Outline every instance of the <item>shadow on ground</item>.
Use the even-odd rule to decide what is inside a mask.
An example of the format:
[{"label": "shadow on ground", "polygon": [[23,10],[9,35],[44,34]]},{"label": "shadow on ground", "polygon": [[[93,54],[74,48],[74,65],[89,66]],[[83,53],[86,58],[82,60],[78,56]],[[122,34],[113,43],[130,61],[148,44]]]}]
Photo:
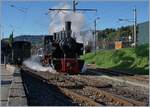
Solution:
[{"label": "shadow on ground", "polygon": [[72,99],[71,99],[63,94],[58,88],[57,86],[51,84],[43,83],[42,81],[35,78],[23,72],[22,71],[22,75],[23,81],[24,83],[27,88],[26,91],[28,103],[29,106],[75,106],[79,105],[77,103],[73,103]]}]

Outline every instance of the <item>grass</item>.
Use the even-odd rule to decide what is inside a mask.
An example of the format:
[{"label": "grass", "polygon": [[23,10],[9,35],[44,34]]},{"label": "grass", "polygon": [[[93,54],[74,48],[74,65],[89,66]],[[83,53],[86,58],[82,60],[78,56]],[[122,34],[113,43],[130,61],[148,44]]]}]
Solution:
[{"label": "grass", "polygon": [[140,74],[145,75],[149,74],[149,46],[148,44],[144,44],[134,48],[124,48],[116,50],[112,50],[98,51],[96,54],[96,55],[93,53],[88,53],[80,57],[83,59],[84,59],[87,64],[96,64],[97,67],[108,68],[116,70],[122,70],[128,72],[130,72],[136,74]]}]

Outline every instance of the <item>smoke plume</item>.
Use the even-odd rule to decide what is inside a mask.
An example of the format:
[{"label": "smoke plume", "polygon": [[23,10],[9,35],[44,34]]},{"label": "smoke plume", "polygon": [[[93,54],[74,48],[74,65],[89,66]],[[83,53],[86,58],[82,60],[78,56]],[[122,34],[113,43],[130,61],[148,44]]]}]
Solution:
[{"label": "smoke plume", "polygon": [[[65,22],[67,21],[71,21],[72,23],[72,36],[75,36],[77,41],[78,42],[84,43],[82,42],[90,40],[93,38],[92,33],[88,32],[87,31],[84,35],[86,37],[81,36],[80,32],[86,29],[84,28],[87,28],[87,24],[85,22],[85,15],[84,17],[83,13],[79,12],[67,11],[51,11],[49,15],[50,15],[51,22],[49,26],[49,34],[51,34],[51,35],[55,32],[60,32],[58,31],[64,30],[65,26]],[[71,8],[68,4],[64,3],[66,4],[61,4],[55,7],[52,8],[68,9],[72,9]],[[86,40],[83,40],[84,39]]]},{"label": "smoke plume", "polygon": [[32,57],[28,59],[23,62],[23,64],[33,70],[38,71],[44,71],[42,72],[47,71],[48,71],[52,73],[56,73],[57,72],[53,69],[51,68],[53,67],[48,66],[50,67],[43,67],[41,63],[40,64],[41,60],[40,62],[40,57],[35,55],[34,56],[30,56]]}]

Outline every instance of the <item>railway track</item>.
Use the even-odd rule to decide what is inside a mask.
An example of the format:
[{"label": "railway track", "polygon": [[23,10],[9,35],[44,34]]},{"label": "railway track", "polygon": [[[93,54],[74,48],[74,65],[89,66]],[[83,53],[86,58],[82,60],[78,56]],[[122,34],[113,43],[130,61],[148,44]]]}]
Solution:
[{"label": "railway track", "polygon": [[142,92],[140,88],[138,87],[121,84],[118,83],[116,84],[109,80],[96,76],[78,76],[80,75],[76,76],[75,75],[71,77],[74,78],[75,81],[79,81],[83,83],[81,84],[87,84],[87,86],[94,87],[95,87],[102,90],[106,91],[113,94],[125,97],[131,99],[138,101],[145,102],[146,105],[148,102],[149,95],[148,97],[148,92]]},{"label": "railway track", "polygon": [[[102,68],[88,68],[87,71],[93,71],[93,74],[101,73],[104,74],[112,76],[126,76],[124,75],[130,76],[134,76],[134,74],[124,72],[115,70],[108,69]],[[96,73],[96,72],[97,72],[98,73]]]},{"label": "railway track", "polygon": [[137,76],[128,76],[128,79],[135,81],[142,82],[149,83],[149,77],[145,77],[139,76],[135,75]]},{"label": "railway track", "polygon": [[[69,103],[70,105],[74,104],[79,105],[86,105],[90,106],[103,105],[109,105],[111,106],[116,105],[137,106],[141,106],[145,105],[145,103],[138,101],[136,101],[132,99],[127,98],[117,95],[111,93],[100,89],[101,88],[97,88],[96,85],[93,85],[82,81],[71,77],[71,76],[60,74],[52,74],[48,72],[39,72],[33,71],[27,68],[23,67],[22,69],[22,73],[25,75],[28,75],[27,77],[29,77],[29,75],[33,78],[37,78],[36,79],[41,81],[46,84],[52,85],[53,87],[57,87],[58,90],[59,88],[59,92],[63,93],[64,96],[65,94],[65,98],[61,98],[64,99],[66,99],[67,102],[66,96],[68,98],[71,100],[68,100],[74,103]],[[102,84],[98,87],[104,88],[105,87],[111,87],[111,85],[109,84]],[[56,105],[54,104],[46,104],[49,105]],[[56,97],[57,95],[58,91],[57,93],[56,91]],[[63,105],[62,103],[58,105]],[[36,105],[34,104],[29,104],[32,105]],[[64,106],[66,104],[65,102]]]},{"label": "railway track", "polygon": [[76,106],[80,104],[76,103],[67,96],[64,95],[64,93],[62,93],[58,87],[52,84],[48,84],[44,82],[44,81],[39,78],[32,75],[30,75],[26,72],[22,72],[21,74],[22,74],[23,81],[25,89],[25,90],[27,97],[28,105],[31,106],[66,106],[64,105],[72,106]]},{"label": "railway track", "polygon": [[[23,79],[24,81],[28,98],[28,104],[34,106],[63,106],[68,105],[72,106],[83,105],[97,106],[100,105],[91,99],[87,97],[77,94],[67,89],[60,86],[58,87],[55,83],[55,81],[48,81],[47,78],[45,78],[41,77],[33,72],[32,73],[27,71],[22,71],[22,75],[24,79]],[[55,77],[50,79],[52,80],[55,78],[55,79],[59,79],[53,75]],[[60,78],[59,82],[62,81]]]},{"label": "railway track", "polygon": [[117,76],[120,76],[122,79],[122,76],[125,80],[125,78],[132,81],[136,81],[144,83],[148,83],[149,81],[149,77],[147,76],[137,75],[130,73],[128,73],[124,71],[113,70],[109,69],[101,68],[96,68],[96,66],[94,65],[88,65],[87,72],[86,74],[89,75],[87,74],[100,75]]}]

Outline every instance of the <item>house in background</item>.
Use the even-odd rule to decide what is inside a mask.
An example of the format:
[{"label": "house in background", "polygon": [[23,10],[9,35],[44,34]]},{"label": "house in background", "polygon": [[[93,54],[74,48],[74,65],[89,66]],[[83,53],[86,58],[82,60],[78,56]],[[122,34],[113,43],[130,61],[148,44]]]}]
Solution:
[{"label": "house in background", "polygon": [[[97,41],[97,45],[99,48],[100,49],[112,49],[116,48],[114,49],[124,48],[131,47],[133,43],[133,37],[134,39],[133,35],[133,25],[129,26],[125,26],[127,27],[130,27],[132,32],[132,34],[129,35],[128,33],[128,35],[120,36],[121,39],[114,41],[109,40],[105,40],[105,38],[102,38]],[[144,43],[149,43],[149,21],[148,21],[141,23],[137,24],[137,45],[146,44]],[[103,37],[103,31],[102,31],[99,33],[100,37]]]}]

